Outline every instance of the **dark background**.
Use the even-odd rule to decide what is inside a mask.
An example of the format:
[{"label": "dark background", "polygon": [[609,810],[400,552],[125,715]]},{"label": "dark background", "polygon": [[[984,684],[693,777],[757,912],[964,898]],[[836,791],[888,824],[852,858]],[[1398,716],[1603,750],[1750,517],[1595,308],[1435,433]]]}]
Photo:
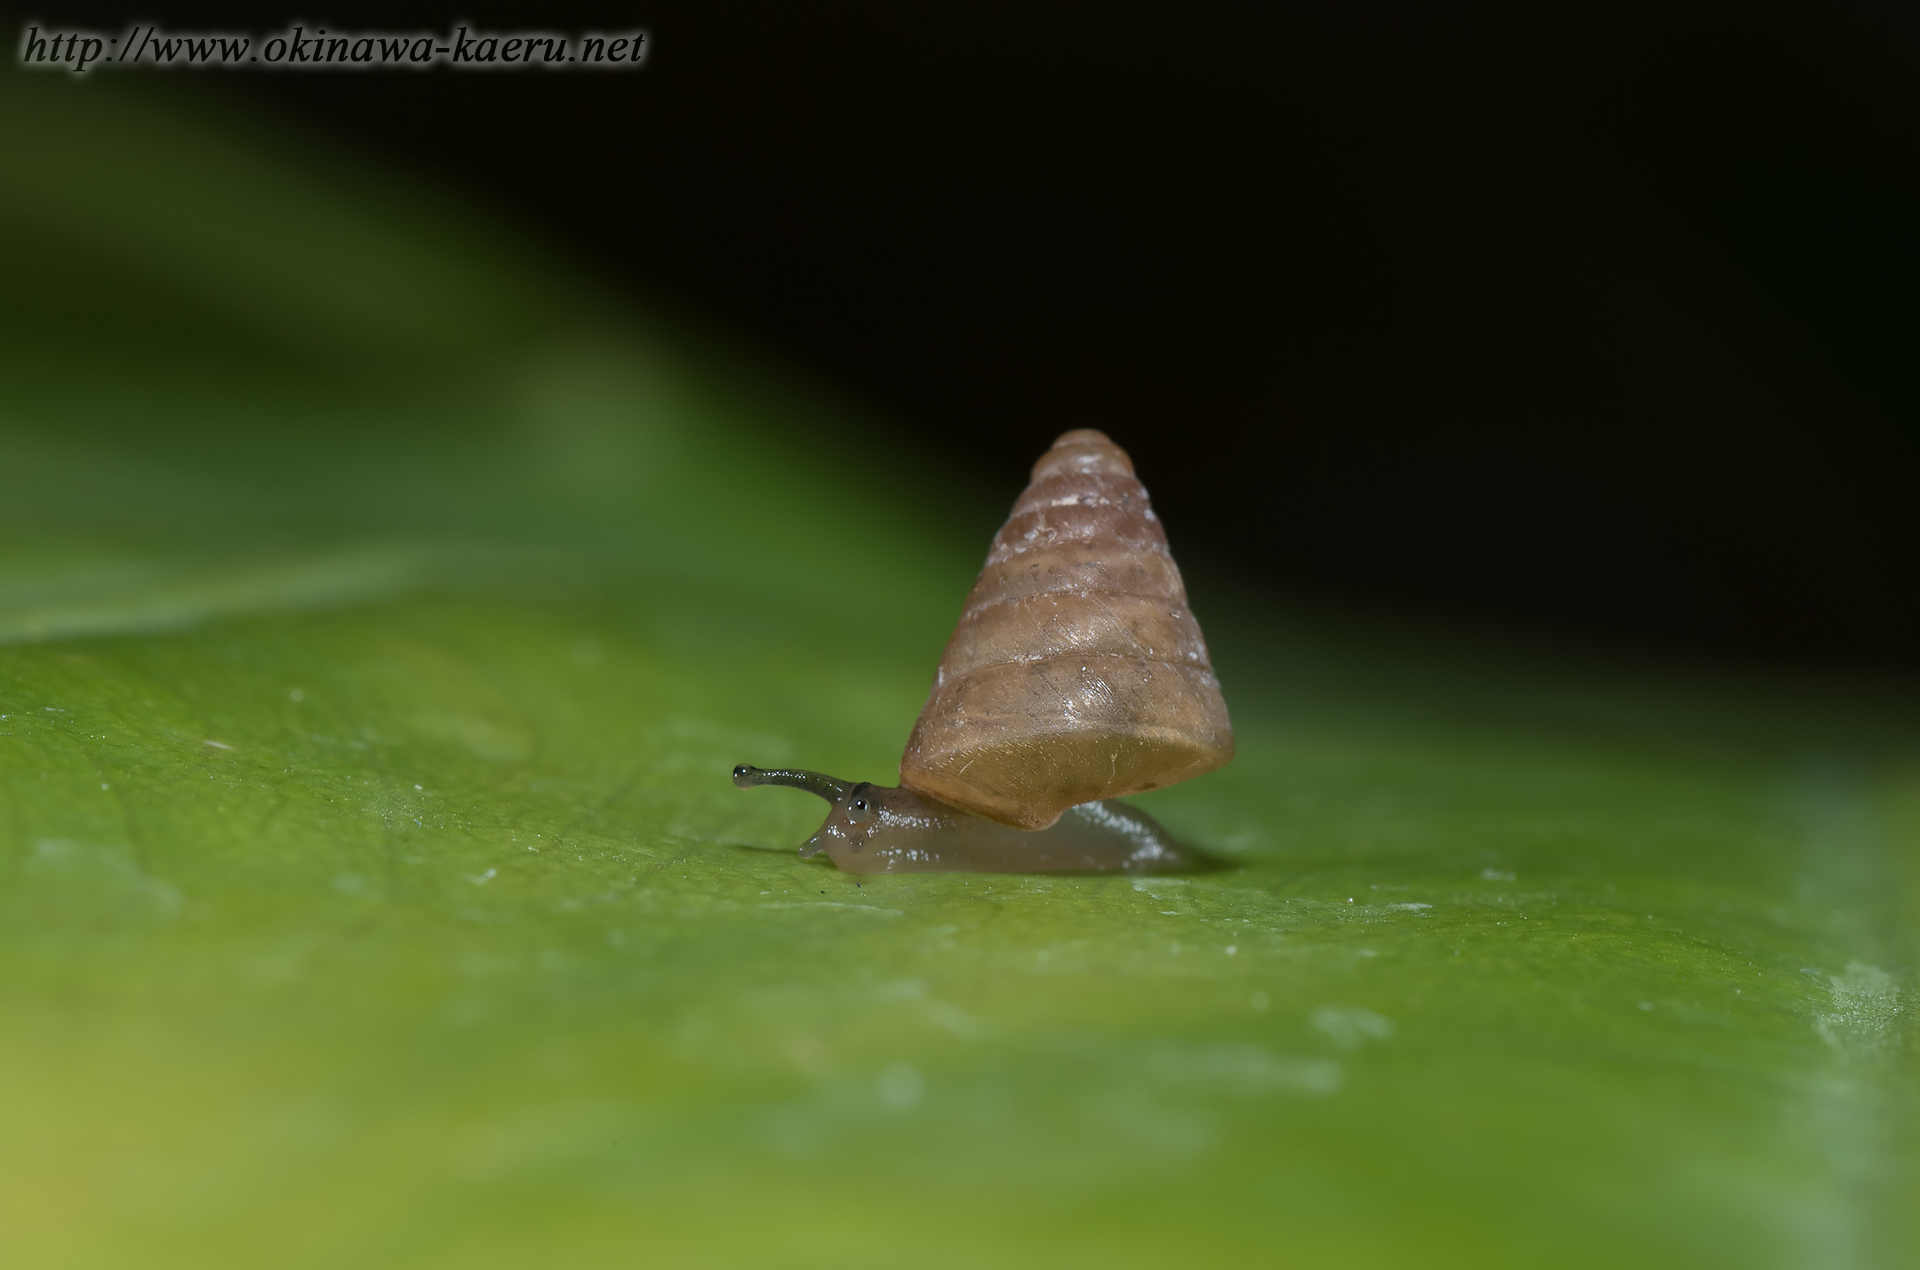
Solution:
[{"label": "dark background", "polygon": [[[654,50],[639,74],[223,75],[216,90],[264,100],[505,209],[616,286],[781,350],[877,405],[919,457],[1012,498],[1034,456],[1064,427],[1100,426],[1132,451],[1183,558],[1239,570],[1300,596],[1452,616],[1713,657],[1920,668],[1920,498],[1920,12],[1846,4],[1296,4],[1268,13],[1135,4],[797,5],[674,1],[630,6],[464,5],[455,11],[348,5],[280,14],[197,6],[138,16],[260,29],[302,16],[334,26],[648,27]],[[115,26],[128,13],[57,16]]]}]

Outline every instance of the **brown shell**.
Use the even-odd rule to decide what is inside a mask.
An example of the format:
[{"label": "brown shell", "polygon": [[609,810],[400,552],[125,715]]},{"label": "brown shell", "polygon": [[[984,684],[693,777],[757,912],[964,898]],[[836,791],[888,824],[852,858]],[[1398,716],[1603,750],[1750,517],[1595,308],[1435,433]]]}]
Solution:
[{"label": "brown shell", "polygon": [[993,544],[936,673],[933,689],[909,740],[902,763],[902,785],[1009,825],[1034,831],[1051,825],[1069,806],[1168,786],[1219,767],[1234,754],[1230,720],[1166,537],[1127,455],[1099,431],[1066,432],[1035,465],[1031,480]]}]

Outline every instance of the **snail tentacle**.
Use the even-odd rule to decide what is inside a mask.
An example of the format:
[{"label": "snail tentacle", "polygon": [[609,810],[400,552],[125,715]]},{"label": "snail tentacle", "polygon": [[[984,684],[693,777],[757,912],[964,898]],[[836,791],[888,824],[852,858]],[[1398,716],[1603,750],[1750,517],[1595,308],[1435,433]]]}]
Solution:
[{"label": "snail tentacle", "polygon": [[801,789],[814,794],[836,805],[845,797],[850,783],[819,773],[802,769],[760,769],[747,764],[739,764],[733,769],[732,779],[737,788],[746,789],[766,784]]}]

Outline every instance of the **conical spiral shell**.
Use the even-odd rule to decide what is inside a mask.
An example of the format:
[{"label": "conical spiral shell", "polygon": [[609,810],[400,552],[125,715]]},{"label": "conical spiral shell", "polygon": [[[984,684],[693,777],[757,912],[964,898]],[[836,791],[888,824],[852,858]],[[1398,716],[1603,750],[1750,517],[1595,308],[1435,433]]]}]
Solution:
[{"label": "conical spiral shell", "polygon": [[1096,430],[1077,430],[1063,434],[1035,465],[1030,483],[995,539],[944,655],[903,757],[901,782],[912,789],[1020,829],[1045,829],[1069,806],[1168,786],[1226,764],[1234,752],[1229,717],[1163,530],[1125,452]]}]

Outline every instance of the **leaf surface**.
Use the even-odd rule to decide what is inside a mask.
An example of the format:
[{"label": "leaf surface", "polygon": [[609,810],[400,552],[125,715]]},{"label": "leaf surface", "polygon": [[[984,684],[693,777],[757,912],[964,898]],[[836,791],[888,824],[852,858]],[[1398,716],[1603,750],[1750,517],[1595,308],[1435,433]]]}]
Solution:
[{"label": "leaf surface", "polygon": [[1894,689],[1622,666],[1308,614],[1200,572],[1193,580],[1241,742],[1229,769],[1141,801],[1224,867],[1179,878],[847,877],[794,854],[823,809],[804,793],[732,788],[732,763],[790,763],[888,781],[992,522],[933,465],[875,451],[832,398],[617,307],[471,213],[181,99],[1,80],[0,215],[14,241],[65,247],[68,266],[0,299],[0,1243],[15,1265],[1034,1264],[1877,1266],[1913,1251],[1912,884],[1920,801],[1914,702]]}]

